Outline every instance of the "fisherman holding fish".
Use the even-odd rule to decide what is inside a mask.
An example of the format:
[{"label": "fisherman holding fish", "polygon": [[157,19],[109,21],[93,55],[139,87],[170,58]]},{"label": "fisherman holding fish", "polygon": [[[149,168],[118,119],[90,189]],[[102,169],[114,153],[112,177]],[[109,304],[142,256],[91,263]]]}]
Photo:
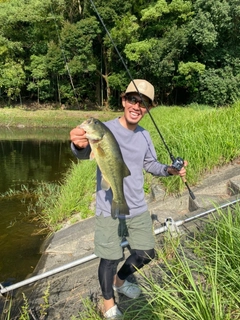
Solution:
[{"label": "fisherman holding fish", "polygon": [[[94,157],[98,163],[97,174],[96,217],[95,236],[94,240],[95,246],[95,253],[100,259],[98,277],[104,300],[105,318],[110,319],[118,319],[122,314],[115,303],[114,291],[121,293],[132,299],[139,297],[141,290],[138,285],[128,282],[127,277],[150,262],[154,257],[155,238],[153,232],[152,220],[146,204],[143,187],[144,183],[143,169],[155,176],[167,177],[171,175],[178,175],[183,178],[186,174],[185,167],[188,163],[184,160],[184,166],[179,170],[157,161],[157,155],[148,131],[137,124],[149,110],[154,107],[154,87],[147,80],[137,79],[130,82],[126,90],[121,96],[124,111],[121,117],[102,123],[98,120],[93,118],[85,121],[70,132],[71,148],[76,157],[80,159],[88,159]],[[121,268],[117,271],[118,264],[123,255],[121,244],[124,235],[132,250],[131,254],[126,260]]]}]

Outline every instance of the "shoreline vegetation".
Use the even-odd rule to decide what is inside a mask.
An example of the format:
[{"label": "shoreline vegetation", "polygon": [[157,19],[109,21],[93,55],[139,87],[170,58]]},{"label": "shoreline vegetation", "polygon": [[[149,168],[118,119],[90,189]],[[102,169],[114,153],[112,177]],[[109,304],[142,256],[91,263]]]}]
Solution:
[{"label": "shoreline vegetation", "polygon": [[[170,151],[175,157],[179,156],[188,161],[187,174],[187,180],[190,187],[198,184],[204,176],[216,168],[230,163],[240,156],[239,134],[240,112],[240,102],[236,102],[233,106],[221,108],[213,108],[203,105],[191,105],[187,107],[173,107],[159,106],[151,110],[151,114],[157,127],[157,129],[148,114],[139,123],[149,131],[156,149],[158,160],[163,163],[171,164],[169,154],[157,130],[161,133]],[[87,160],[69,164],[69,169],[64,178],[59,184],[50,184],[40,183],[37,189],[33,191],[37,200],[37,209],[46,227],[53,231],[59,230],[68,221],[75,222],[93,215],[94,211],[95,175],[96,162]],[[67,132],[87,118],[94,117],[104,121],[120,116],[122,112],[109,111],[53,110],[46,109],[38,110],[33,110],[18,108],[0,108],[0,127],[15,128],[20,125],[22,133],[27,127],[38,128],[47,127],[55,129],[66,127]],[[181,194],[186,188],[182,180],[177,177],[166,179],[145,174],[145,193],[150,192],[152,183],[160,184],[167,194]],[[37,129],[33,136],[37,139],[39,134]],[[0,140],[2,138],[0,129]]]},{"label": "shoreline vegetation", "polygon": [[[211,216],[202,227],[201,232],[196,231],[190,235],[191,231],[176,237],[171,237],[170,233],[166,233],[163,238],[158,244],[156,250],[156,258],[145,268],[137,271],[141,276],[142,291],[144,295],[143,299],[130,300],[125,308],[123,320],[130,320],[134,319],[141,320],[149,319],[154,320],[240,320],[240,313],[239,278],[240,274],[239,267],[240,239],[238,235],[240,224],[240,209],[238,204],[235,210],[228,209],[227,212],[221,211]],[[89,299],[83,301],[84,308],[77,317],[70,318],[74,320],[102,320],[98,305]]]},{"label": "shoreline vegetation", "polygon": [[[240,242],[239,238],[240,218],[240,209],[238,205],[234,211],[230,208],[227,212],[220,211],[213,215],[200,233],[185,237],[172,238],[167,233],[157,251],[157,256],[151,263],[151,267],[146,269],[147,275],[140,270],[142,277],[144,300],[129,301],[123,319],[128,320],[133,319],[144,320],[148,318],[154,320],[160,319],[191,320],[240,320],[240,314],[239,280],[240,274],[239,266]],[[187,172],[187,178],[190,185],[198,184],[202,177],[216,168],[235,161],[240,155],[239,136],[240,110],[240,102],[230,107],[215,109],[202,106],[195,106],[183,108],[175,107],[159,107],[151,111],[152,115],[174,156],[181,156],[189,161]],[[80,161],[76,164],[70,165],[69,170],[64,179],[59,185],[41,185],[35,192],[38,199],[38,204],[44,224],[54,231],[60,229],[65,222],[72,219],[73,223],[94,213],[89,204],[94,199],[95,177],[95,161]],[[164,163],[169,163],[169,156],[149,116],[146,116],[140,124],[149,130],[156,148],[158,158]],[[73,320],[97,319],[103,319],[98,304],[93,303],[89,298],[83,301],[83,308],[78,316],[70,316]],[[169,192],[176,193],[181,193],[184,187],[180,179],[159,179],[159,183]],[[32,302],[25,299],[21,308],[21,320],[28,320]],[[14,110],[5,115],[5,121],[14,118]],[[44,297],[46,301],[46,306],[38,306],[46,311],[49,306],[48,297]],[[145,187],[147,192],[153,178],[146,176],[149,185]],[[77,113],[69,111],[69,118],[74,119],[72,115]],[[67,121],[67,117],[63,110],[63,121]],[[0,124],[4,116],[0,111]],[[31,123],[30,118],[26,118],[27,124]],[[11,309],[6,317],[10,318]],[[93,116],[90,111],[87,115]],[[50,117],[47,112],[45,116]],[[99,112],[99,119],[102,120]]]},{"label": "shoreline vegetation", "polygon": [[123,112],[117,111],[108,110],[102,111],[94,110],[90,111],[78,110],[51,109],[47,108],[39,109],[34,109],[19,107],[13,108],[0,108],[0,127],[8,127],[6,128],[15,127],[22,128],[26,127],[39,128],[72,128],[78,125],[84,119],[91,117],[101,117],[101,121],[109,120],[120,115]]}]

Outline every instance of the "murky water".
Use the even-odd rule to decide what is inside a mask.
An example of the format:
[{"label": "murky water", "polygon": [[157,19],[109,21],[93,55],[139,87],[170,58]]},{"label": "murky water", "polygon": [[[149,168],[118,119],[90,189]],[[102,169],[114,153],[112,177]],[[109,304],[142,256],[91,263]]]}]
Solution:
[{"label": "murky water", "polygon": [[36,183],[41,181],[48,182],[59,181],[69,167],[71,161],[75,160],[70,150],[69,137],[69,130],[30,129],[28,133],[26,130],[14,130],[0,129],[0,195],[8,193],[8,196],[0,197],[0,246],[1,250],[0,267],[0,282],[8,282],[13,283],[25,279],[34,269],[40,257],[39,250],[43,242],[46,235],[41,233],[42,228],[32,214],[27,210],[30,199],[25,199],[21,196],[14,195],[13,190],[21,190],[22,186],[33,187]]}]

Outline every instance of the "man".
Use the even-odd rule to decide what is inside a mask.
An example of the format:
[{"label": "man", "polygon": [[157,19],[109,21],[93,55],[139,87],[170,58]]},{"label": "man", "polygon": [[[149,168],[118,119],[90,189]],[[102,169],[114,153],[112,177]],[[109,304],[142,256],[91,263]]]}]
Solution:
[{"label": "man", "polygon": [[[154,257],[154,251],[155,241],[153,233],[152,222],[145,200],[143,186],[144,182],[143,169],[148,172],[156,176],[163,176],[178,175],[182,177],[186,175],[186,171],[184,167],[179,171],[172,167],[158,162],[155,150],[148,131],[138,125],[139,122],[147,112],[146,106],[149,110],[154,106],[154,87],[147,80],[137,79],[130,82],[125,92],[121,96],[124,112],[122,116],[113,120],[107,121],[105,124],[113,133],[120,147],[124,161],[132,174],[124,178],[124,193],[130,211],[130,215],[124,215],[118,218],[124,218],[127,229],[127,234],[126,238],[133,252],[126,260],[117,273],[117,265],[123,254],[120,244],[122,239],[118,233],[119,220],[111,218],[111,204],[105,194],[106,190],[97,190],[96,205],[95,254],[100,257],[100,261],[98,273],[100,286],[103,294],[105,312],[104,317],[108,319],[115,319],[121,316],[121,313],[114,301],[114,291],[124,294],[130,298],[137,298],[141,292],[140,288],[136,285],[127,281],[127,277],[151,261]],[[79,128],[75,128],[70,133],[72,152],[80,159],[88,159],[91,149],[83,129]],[[185,167],[188,162],[184,162]]]}]

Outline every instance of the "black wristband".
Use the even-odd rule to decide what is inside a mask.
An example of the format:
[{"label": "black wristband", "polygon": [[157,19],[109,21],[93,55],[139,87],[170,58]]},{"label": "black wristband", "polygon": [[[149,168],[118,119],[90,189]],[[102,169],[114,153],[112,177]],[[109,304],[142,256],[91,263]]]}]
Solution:
[{"label": "black wristband", "polygon": [[172,174],[168,171],[169,170],[167,169],[172,167],[167,165],[164,170],[168,175],[172,176],[174,174]]}]

